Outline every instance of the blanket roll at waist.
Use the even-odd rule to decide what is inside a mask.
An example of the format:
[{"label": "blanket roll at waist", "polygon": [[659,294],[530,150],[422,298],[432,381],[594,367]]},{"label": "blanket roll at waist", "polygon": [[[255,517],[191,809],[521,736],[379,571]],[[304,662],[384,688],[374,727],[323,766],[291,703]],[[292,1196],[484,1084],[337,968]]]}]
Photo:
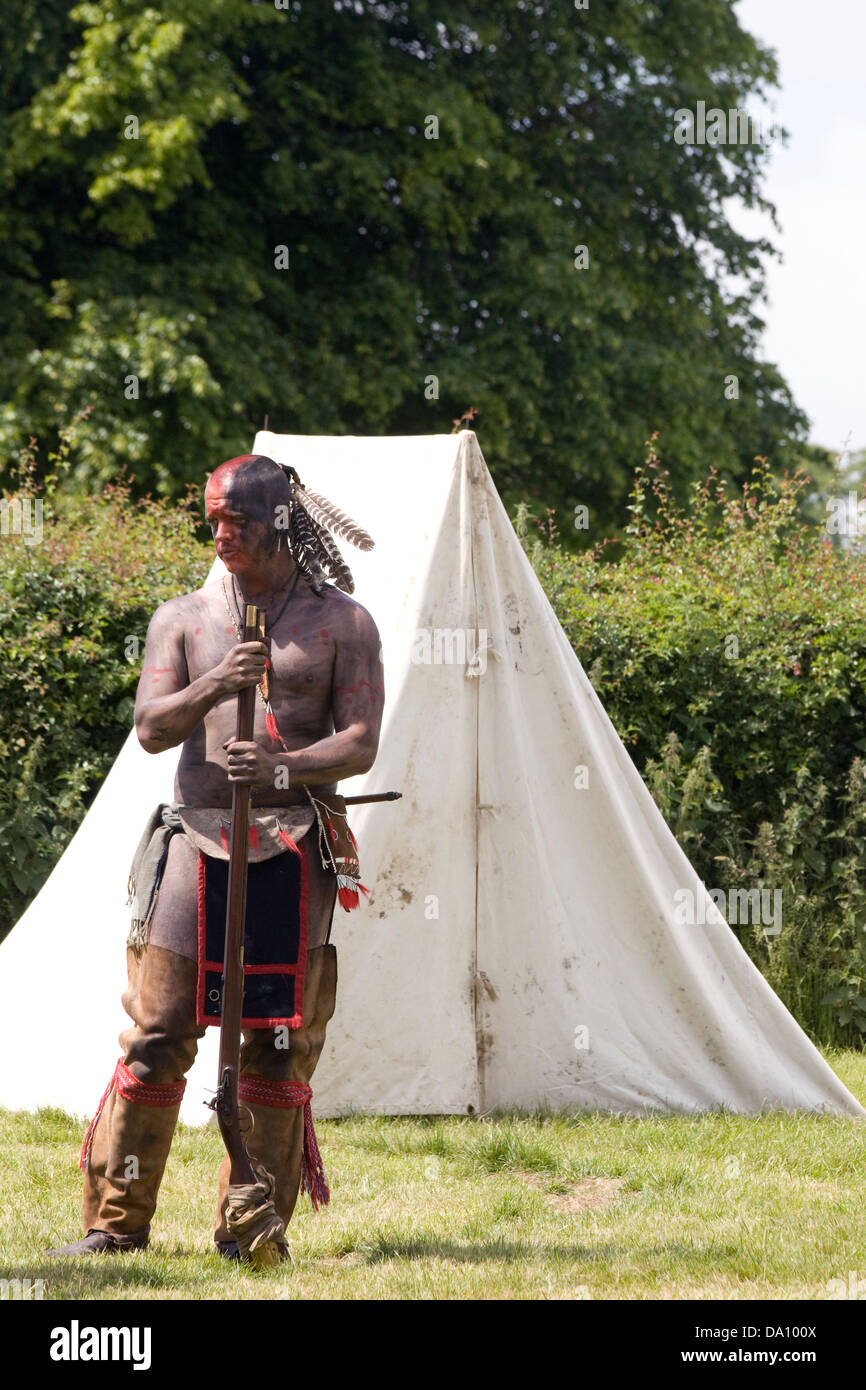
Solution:
[{"label": "blanket roll at waist", "polygon": [[151,920],[157,903],[160,886],[167,859],[169,840],[182,829],[176,806],[161,802],[150,817],[138,845],[129,874],[127,906],[132,908],[132,916],[127,943],[138,955],[146,948]]},{"label": "blanket roll at waist", "polygon": [[[242,1026],[253,1029],[285,1025],[293,1029],[303,1025],[303,995],[307,950],[308,865],[304,846],[284,837],[283,853],[249,864],[243,958],[244,986]],[[201,1025],[219,1025],[221,1016],[228,873],[228,861],[199,852],[197,1022]]]}]

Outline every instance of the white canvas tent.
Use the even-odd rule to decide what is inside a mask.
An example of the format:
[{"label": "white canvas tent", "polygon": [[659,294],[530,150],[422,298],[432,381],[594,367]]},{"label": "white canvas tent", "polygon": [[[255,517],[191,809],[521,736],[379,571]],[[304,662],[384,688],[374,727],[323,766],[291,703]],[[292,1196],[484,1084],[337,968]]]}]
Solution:
[{"label": "white canvas tent", "polygon": [[[356,579],[356,595],[379,624],[386,675],[386,707],[379,756],[371,772],[340,787],[346,793],[400,789],[401,802],[359,808],[352,817],[371,898],[352,915],[336,909],[333,936],[339,958],[338,1006],[314,1083],[316,1113],[477,1113],[493,1107],[600,1109],[616,1112],[799,1109],[863,1117],[863,1111],[796,1024],[720,918],[700,926],[680,923],[677,894],[696,887],[695,876],[623,747],[560,628],[506,516],[473,432],[456,435],[388,438],[257,436],[254,450],[294,464],[301,477],[369,528],[378,544],[369,555],[345,548]],[[131,734],[88,815],[43,889],[0,950],[0,1104],[21,1109],[52,1105],[91,1114],[116,1060],[127,914],[124,905],[128,866],[145,820],[158,800],[170,800],[176,751],[149,757]],[[216,1082],[216,1029],[210,1029],[190,1078],[183,1115],[194,1123],[208,1118],[201,1101]],[[34,973],[42,978],[40,1018],[31,1015]]]}]

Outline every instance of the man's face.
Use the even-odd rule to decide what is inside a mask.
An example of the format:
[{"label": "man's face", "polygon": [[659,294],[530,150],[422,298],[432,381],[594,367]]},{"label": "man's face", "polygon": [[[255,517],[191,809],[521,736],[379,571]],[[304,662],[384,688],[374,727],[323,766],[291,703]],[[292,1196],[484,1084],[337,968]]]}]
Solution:
[{"label": "man's face", "polygon": [[206,520],[211,527],[217,553],[231,573],[243,576],[261,569],[273,554],[276,537],[272,518],[253,487],[245,482],[242,468],[234,471],[219,468],[209,481],[205,491]]}]

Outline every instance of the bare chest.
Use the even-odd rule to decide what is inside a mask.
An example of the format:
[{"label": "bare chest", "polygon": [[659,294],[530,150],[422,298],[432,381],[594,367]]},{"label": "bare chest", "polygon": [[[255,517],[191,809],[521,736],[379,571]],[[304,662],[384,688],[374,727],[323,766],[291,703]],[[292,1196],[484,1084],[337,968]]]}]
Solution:
[{"label": "bare chest", "polygon": [[[304,595],[289,604],[267,635],[270,665],[268,676],[271,700],[275,707],[302,699],[317,701],[330,698],[336,648],[334,639],[322,614],[311,607],[311,602],[321,607],[321,602],[313,596]],[[219,590],[216,595],[201,596],[197,614],[185,634],[185,649],[190,682],[214,669],[238,642],[237,617],[231,618]]]}]

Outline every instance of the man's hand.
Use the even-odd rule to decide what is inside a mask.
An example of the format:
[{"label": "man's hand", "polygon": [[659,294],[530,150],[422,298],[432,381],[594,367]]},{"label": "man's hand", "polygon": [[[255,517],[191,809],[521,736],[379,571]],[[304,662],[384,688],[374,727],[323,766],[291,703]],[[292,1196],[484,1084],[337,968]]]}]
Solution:
[{"label": "man's hand", "polygon": [[212,673],[224,694],[230,694],[258,683],[265,671],[268,654],[268,647],[263,641],[240,643],[231,649]]},{"label": "man's hand", "polygon": [[233,737],[223,744],[223,748],[227,750],[228,776],[229,783],[246,784],[258,787],[274,786],[277,761],[275,755],[268,753],[254,742],[239,741]]}]

